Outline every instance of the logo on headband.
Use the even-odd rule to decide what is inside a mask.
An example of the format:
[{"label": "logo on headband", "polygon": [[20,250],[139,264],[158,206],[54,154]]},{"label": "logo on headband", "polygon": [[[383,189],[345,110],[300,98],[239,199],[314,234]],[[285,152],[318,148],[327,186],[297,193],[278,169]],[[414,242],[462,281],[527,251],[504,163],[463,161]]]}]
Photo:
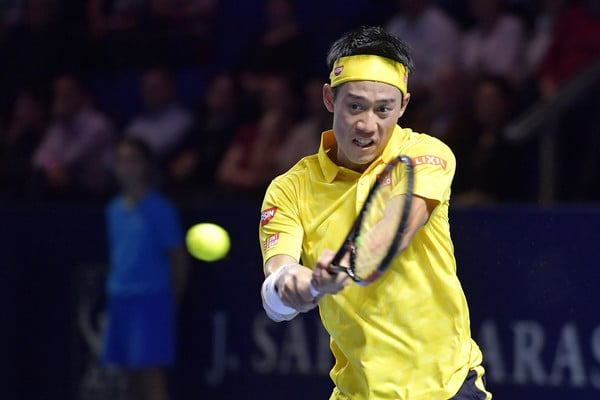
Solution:
[{"label": "logo on headband", "polygon": [[339,76],[342,72],[344,68],[344,66],[343,65],[336,67],[334,70],[334,74],[335,76]]}]

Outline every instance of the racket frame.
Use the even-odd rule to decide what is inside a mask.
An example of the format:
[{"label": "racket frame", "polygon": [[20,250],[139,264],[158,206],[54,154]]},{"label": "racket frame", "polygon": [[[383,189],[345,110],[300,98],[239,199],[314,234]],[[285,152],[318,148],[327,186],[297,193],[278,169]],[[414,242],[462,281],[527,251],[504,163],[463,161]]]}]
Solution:
[{"label": "racket frame", "polygon": [[[385,166],[383,171],[376,180],[367,197],[349,233],[328,267],[328,271],[334,273],[344,272],[354,281],[360,285],[365,286],[379,278],[387,269],[397,254],[398,245],[400,244],[406,230],[413,198],[414,180],[414,167],[412,159],[406,155],[401,155],[396,157]],[[381,187],[386,177],[400,162],[406,167],[407,184],[404,202],[402,209],[402,215],[395,234],[388,248],[387,252],[377,269],[368,276],[361,278],[356,272],[356,241],[360,236],[363,219],[375,195]],[[341,261],[349,252],[350,266],[345,266],[340,265]]]}]

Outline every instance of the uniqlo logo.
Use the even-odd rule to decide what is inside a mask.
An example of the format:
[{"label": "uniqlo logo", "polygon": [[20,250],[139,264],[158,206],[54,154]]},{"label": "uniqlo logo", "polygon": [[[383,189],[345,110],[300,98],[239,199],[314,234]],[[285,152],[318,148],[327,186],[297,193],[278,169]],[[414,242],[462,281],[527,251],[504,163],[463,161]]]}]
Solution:
[{"label": "uniqlo logo", "polygon": [[380,182],[380,185],[383,186],[391,185],[392,181],[390,172],[389,171],[385,171],[378,175],[377,174],[377,178]]},{"label": "uniqlo logo", "polygon": [[278,243],[279,237],[279,233],[275,233],[267,238],[263,243],[263,247],[265,251],[277,245]]}]

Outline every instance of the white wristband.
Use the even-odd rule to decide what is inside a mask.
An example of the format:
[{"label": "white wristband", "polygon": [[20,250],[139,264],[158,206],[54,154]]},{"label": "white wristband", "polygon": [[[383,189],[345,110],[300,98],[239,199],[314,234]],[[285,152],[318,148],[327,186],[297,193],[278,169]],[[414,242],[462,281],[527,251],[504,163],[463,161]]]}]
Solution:
[{"label": "white wristband", "polygon": [[261,292],[263,300],[263,306],[269,318],[277,322],[285,320],[292,320],[298,313],[295,309],[285,305],[276,289],[276,283],[278,279],[291,264],[287,264],[280,267],[273,273],[268,276],[264,281],[262,285]]}]

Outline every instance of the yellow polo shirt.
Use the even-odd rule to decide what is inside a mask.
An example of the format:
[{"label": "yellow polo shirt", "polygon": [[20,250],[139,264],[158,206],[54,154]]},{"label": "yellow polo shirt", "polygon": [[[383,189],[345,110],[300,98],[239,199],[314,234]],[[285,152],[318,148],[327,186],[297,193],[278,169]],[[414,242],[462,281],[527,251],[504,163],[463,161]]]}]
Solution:
[{"label": "yellow polo shirt", "polygon": [[388,161],[400,154],[411,156],[415,166],[415,195],[440,202],[426,224],[417,233],[406,250],[395,258],[388,271],[377,281],[365,287],[352,284],[336,295],[325,295],[319,306],[322,321],[331,337],[331,348],[336,361],[330,375],[335,385],[331,399],[386,399],[421,400],[450,399],[458,390],[470,370],[482,362],[481,351],[471,338],[468,307],[457,276],[448,218],[450,188],[455,169],[455,159],[450,149],[440,141],[430,136],[397,127],[382,154],[363,174],[338,166],[326,155],[336,141],[332,131],[324,132],[318,154],[304,158],[287,172],[273,180],[265,195],[260,222],[260,242],[264,261],[275,255],[285,254],[301,260],[304,266],[312,267],[325,249],[337,250],[345,238],[377,175]]}]

